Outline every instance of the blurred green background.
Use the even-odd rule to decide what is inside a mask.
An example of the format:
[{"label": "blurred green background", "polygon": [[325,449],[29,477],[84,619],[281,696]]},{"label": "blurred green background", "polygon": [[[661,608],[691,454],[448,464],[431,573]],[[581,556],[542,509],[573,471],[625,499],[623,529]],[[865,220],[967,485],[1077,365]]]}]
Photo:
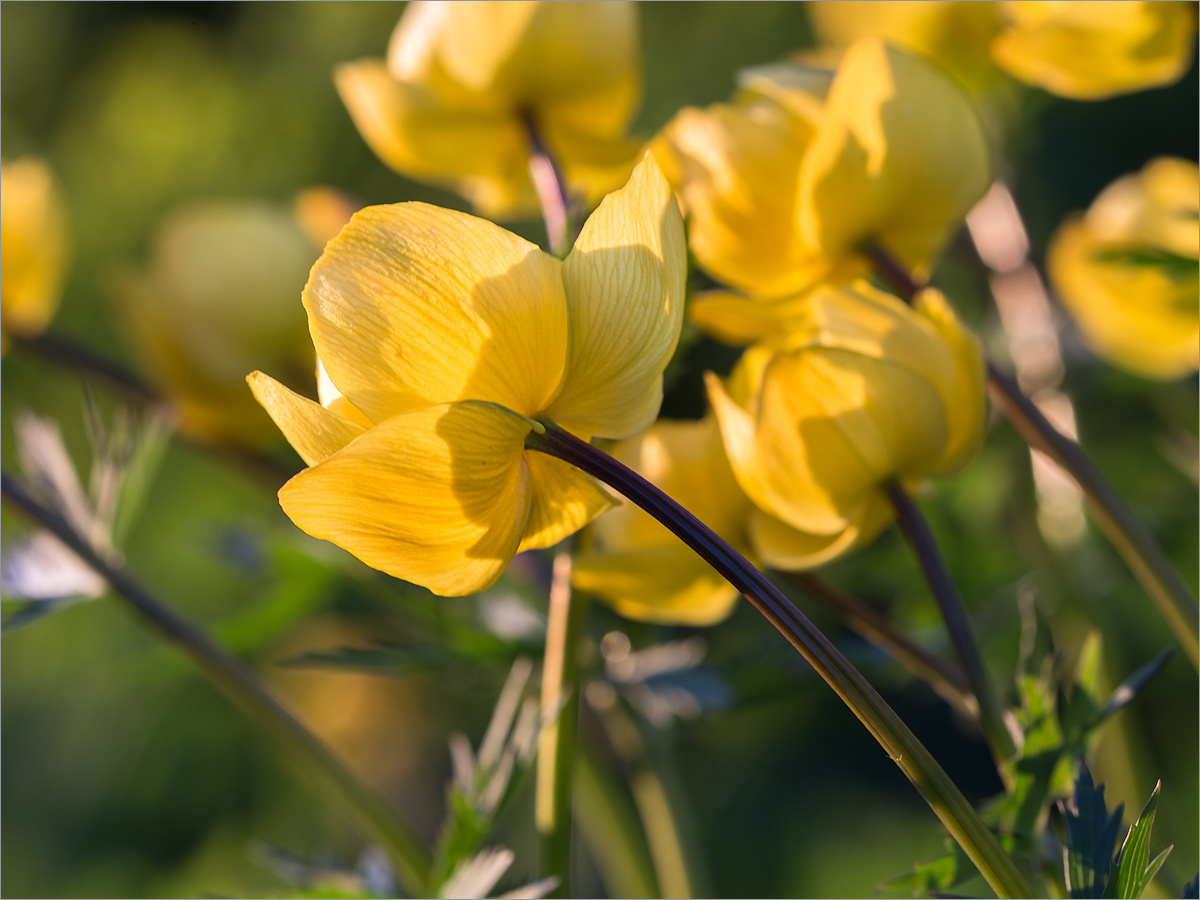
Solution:
[{"label": "blurred green background", "polygon": [[[210,198],[256,198],[286,206],[298,190],[317,183],[340,188],[362,204],[421,199],[463,209],[459,199],[400,179],[366,149],[334,91],[329,72],[337,62],[382,54],[402,6],[382,3],[57,4],[5,2],[0,8],[0,149],[7,161],[31,152],[47,159],[61,178],[69,205],[75,256],[54,328],[138,369],[112,302],[114,273],[143,264],[157,221],[181,203]],[[278,895],[292,890],[262,858],[262,845],[277,845],[312,863],[353,865],[364,846],[336,801],[298,775],[258,731],[111,600],[77,604],[3,636],[0,892],[7,896]],[[548,559],[521,559],[489,597],[442,600],[373,573],[340,551],[307,539],[280,513],[269,481],[192,443],[174,440],[122,547],[132,571],[168,601],[252,661],[274,686],[432,841],[444,814],[448,734],[463,730],[477,745],[511,658],[529,647],[489,627],[487,610],[506,597],[543,612]],[[726,686],[724,707],[648,733],[678,778],[714,894],[737,896],[861,895],[941,850],[941,827],[873,740],[762,618],[746,605],[725,624],[703,631],[710,667]],[[954,482],[938,484],[924,504],[961,586],[997,681],[1007,683],[1017,662],[1020,596],[1032,597],[1055,646],[1071,660],[1090,627],[1102,629],[1104,676],[1110,688],[1173,641],[1142,590],[1094,528],[1069,549],[1052,549],[1038,531],[1027,451],[1004,421],[997,421],[978,460]],[[1161,154],[1196,157],[1196,68],[1176,87],[1088,105],[1010,87],[1005,110],[1007,164],[1038,255],[1065,212],[1085,207],[1104,185]],[[1194,593],[1197,580],[1197,500],[1194,467],[1197,424],[1197,379],[1159,385],[1121,374],[1087,354],[1064,322],[1067,378],[1083,441],[1100,467],[1159,539]],[[726,98],[738,68],[770,61],[811,43],[804,4],[643,4],[646,98],[636,127],[648,136],[681,106]],[[1102,735],[1093,771],[1110,799],[1137,811],[1160,777],[1164,785],[1153,847],[1175,843],[1163,883],[1180,888],[1197,870],[1198,679],[1179,655]],[[801,603],[880,688],[974,802],[1000,790],[984,746],[934,695],[811,603]],[[16,468],[13,417],[25,408],[57,420],[79,465],[88,461],[82,382],[17,347],[3,359],[1,448],[6,471]],[[943,650],[935,609],[902,540],[891,530],[872,547],[830,567],[827,574]],[[692,334],[672,368],[664,414],[699,416],[703,369],[729,367],[733,352]],[[998,350],[997,319],[966,253],[955,251],[938,273],[958,307]],[[390,657],[373,671],[279,665],[303,653],[376,643],[449,649]],[[525,780],[496,835],[519,854],[505,885],[533,876],[531,780]],[[633,625],[596,606],[588,633],[624,630],[639,648],[692,631]],[[581,894],[607,890],[582,851]],[[5,509],[1,523],[6,544],[27,527]],[[300,460],[278,446],[275,460],[298,471]],[[94,401],[107,412],[116,401],[98,386]],[[537,240],[540,223],[520,223],[515,229]]]}]

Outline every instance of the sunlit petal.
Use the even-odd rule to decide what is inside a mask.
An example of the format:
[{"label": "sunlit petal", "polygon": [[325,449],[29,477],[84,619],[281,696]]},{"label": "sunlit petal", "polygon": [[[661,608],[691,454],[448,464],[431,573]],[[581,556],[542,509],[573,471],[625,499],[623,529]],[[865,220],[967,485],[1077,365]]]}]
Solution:
[{"label": "sunlit petal", "polygon": [[424,586],[443,596],[463,595],[493,584],[516,552],[530,510],[531,476],[524,458],[523,443],[532,423],[494,404],[466,401],[409,411],[382,422],[327,459],[293,478],[279,491],[281,505],[296,524],[311,535],[334,542],[374,568]]},{"label": "sunlit petal", "polygon": [[570,464],[544,454],[532,452],[525,455],[533,488],[531,507],[523,538],[517,552],[550,547],[578,530],[618,502],[591,478]]},{"label": "sunlit petal", "polygon": [[765,565],[788,571],[807,569],[818,566],[870,542],[892,518],[892,510],[886,498],[880,491],[868,497],[858,512],[853,516],[843,531],[830,535],[820,535],[798,530],[779,519],[760,510],[754,511],[749,521],[749,535],[755,552]]},{"label": "sunlit petal", "polygon": [[256,371],[246,378],[255,398],[270,415],[280,430],[308,466],[316,465],[343,448],[351,441],[366,431],[367,427],[292,391],[271,377]]}]

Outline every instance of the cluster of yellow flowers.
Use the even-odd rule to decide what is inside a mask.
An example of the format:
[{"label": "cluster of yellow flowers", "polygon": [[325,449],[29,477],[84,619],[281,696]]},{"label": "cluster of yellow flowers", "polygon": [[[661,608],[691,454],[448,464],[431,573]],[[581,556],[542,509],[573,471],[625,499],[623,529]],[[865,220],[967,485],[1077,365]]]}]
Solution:
[{"label": "cluster of yellow flowers", "polygon": [[[488,218],[522,217],[538,209],[528,161],[537,152],[558,161],[568,196],[597,207],[563,261],[483,219],[414,202],[363,209],[326,246],[302,293],[318,361],[318,404],[257,371],[249,379],[255,396],[309,466],[279,493],[284,509],[304,530],[347,548],[368,564],[446,595],[475,592],[493,583],[517,551],[554,545],[613,507],[616,498],[576,468],[525,448],[525,437],[553,422],[582,438],[622,439],[612,454],[669,491],[741,552],[783,570],[816,566],[871,540],[893,517],[885,488],[894,481],[911,488],[962,469],[981,443],[986,410],[982,349],[939,292],[926,288],[909,304],[865,281],[882,255],[923,280],[991,179],[988,140],[971,93],[1000,70],[1069,98],[1097,98],[1171,82],[1191,64],[1196,10],[1188,3],[812,3],[814,23],[834,52],[746,71],[731,102],[681,111],[647,143],[626,134],[641,93],[637,10],[630,2],[420,2],[409,3],[391,39],[387,60],[363,60],[337,69],[336,85],[365,140],[397,172],[458,191]],[[1049,274],[1091,345],[1115,362],[1152,377],[1174,377],[1197,367],[1197,168],[1164,158],[1108,187],[1086,214],[1065,224],[1049,250]],[[164,311],[173,304],[233,311],[252,343],[277,320],[261,311],[287,278],[257,269],[255,247],[269,242],[289,273],[333,232],[305,241],[303,223],[274,214],[209,209],[166,224],[150,274],[127,282],[124,293],[141,338],[200,432],[230,424],[212,409],[229,373],[198,372],[187,349],[212,337],[201,327],[173,331]],[[597,520],[579,557],[574,580],[633,618],[703,624],[723,618],[736,598],[733,589],[646,514],[624,506]],[[53,311],[66,243],[60,202],[45,166],[26,160],[4,167],[4,331],[43,328]],[[712,337],[748,348],[728,380],[707,376],[712,412],[700,422],[657,422],[663,379],[684,319],[687,250],[717,286],[688,299],[690,320]],[[253,277],[229,267],[217,299],[196,287],[175,249],[188,244],[225,259],[240,250]],[[296,360],[291,326],[272,335],[281,376]],[[245,356],[226,346],[217,356],[236,367]]]}]

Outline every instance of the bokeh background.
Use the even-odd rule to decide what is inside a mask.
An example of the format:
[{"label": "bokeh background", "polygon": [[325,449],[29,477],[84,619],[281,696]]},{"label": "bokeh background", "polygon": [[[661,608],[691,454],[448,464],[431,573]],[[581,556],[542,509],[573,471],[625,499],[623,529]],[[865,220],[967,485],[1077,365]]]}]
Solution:
[{"label": "bokeh background", "polygon": [[[383,55],[400,3],[57,4],[5,2],[0,8],[0,149],[7,161],[31,152],[47,159],[60,177],[69,206],[74,258],[54,328],[153,378],[120,313],[121,275],[144,266],[162,218],[190,201],[254,199],[286,208],[305,186],[332,185],[360,204],[419,199],[463,209],[458,198],[398,178],[367,150],[336,95],[330,75],[336,62]],[[3,635],[0,892],[7,896],[274,896],[292,891],[263,848],[274,845],[315,866],[354,866],[364,846],[336,801],[298,775],[261,733],[110,599],[73,605]],[[133,573],[247,659],[432,841],[444,813],[449,733],[460,730],[477,744],[512,658],[537,651],[537,629],[512,629],[513,605],[543,616],[548,559],[522,559],[487,596],[444,600],[369,571],[340,550],[305,539],[279,511],[270,477],[188,440],[172,440],[121,546]],[[711,709],[645,732],[674,778],[712,894],[739,896],[861,895],[943,849],[940,825],[862,727],[748,604],[723,625],[701,631],[633,625],[596,606],[588,633],[626,632],[635,648],[700,633],[706,643]],[[1070,662],[1090,628],[1102,630],[1104,679],[1111,688],[1173,640],[1146,596],[1094,527],[1068,546],[1051,546],[1039,531],[1027,449],[1003,421],[993,421],[983,453],[959,479],[937,485],[923,502],[965,596],[996,680],[1007,684],[1016,665],[1023,603],[1037,609],[1043,634]],[[1039,260],[1049,236],[1067,211],[1085,208],[1106,184],[1161,154],[1197,158],[1196,68],[1176,86],[1100,103],[1074,103],[1013,85],[1001,92],[1005,163]],[[1082,438],[1099,466],[1161,542],[1194,594],[1197,585],[1196,378],[1155,384],[1118,372],[1090,355],[1061,316],[1067,376]],[[725,99],[737,71],[812,44],[804,3],[642,5],[646,90],[637,128],[648,136],[682,106]],[[1153,846],[1175,843],[1162,883],[1176,892],[1197,870],[1198,679],[1179,655],[1103,733],[1092,768],[1115,802],[1137,811],[1159,778],[1164,782]],[[1000,790],[984,746],[932,693],[808,601],[803,606],[882,690],[974,802]],[[115,396],[17,347],[3,358],[1,448],[6,471],[17,467],[13,420],[24,409],[58,420],[75,461],[86,470],[85,398],[108,415]],[[941,648],[935,608],[905,547],[894,530],[826,574]],[[701,372],[729,367],[735,352],[689,333],[671,370],[664,413],[683,418],[702,414]],[[937,280],[1000,355],[1005,349],[982,277],[961,244],[940,267]],[[524,779],[498,824],[497,838],[519,853],[506,885],[534,875],[530,779]],[[580,893],[611,891],[580,848]],[[268,449],[276,466],[298,470],[301,461],[280,445]],[[6,544],[27,527],[6,509],[0,522]],[[533,240],[544,234],[537,222],[513,226]],[[293,287],[300,327],[302,270]]]}]

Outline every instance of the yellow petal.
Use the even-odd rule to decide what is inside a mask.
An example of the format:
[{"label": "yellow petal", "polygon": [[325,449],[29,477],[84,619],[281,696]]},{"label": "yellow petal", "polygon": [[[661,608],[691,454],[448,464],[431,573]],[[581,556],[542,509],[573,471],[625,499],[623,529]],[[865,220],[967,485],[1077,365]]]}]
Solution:
[{"label": "yellow petal", "polygon": [[1140,258],[1129,247],[1098,240],[1080,218],[1072,218],[1059,228],[1048,249],[1047,269],[1052,283],[1091,347],[1114,365],[1151,379],[1173,379],[1196,370],[1200,359],[1200,314],[1196,297],[1200,296],[1200,280],[1194,260],[1189,271],[1181,264],[1161,266]]},{"label": "yellow petal", "polygon": [[313,466],[340,450],[352,440],[367,431],[362,424],[343,417],[319,404],[292,391],[271,377],[257,371],[246,377],[255,397],[266,410],[287,439],[308,466]]},{"label": "yellow petal", "polygon": [[866,38],[848,48],[830,92],[824,118],[803,161],[800,182],[800,230],[809,243],[834,256],[854,251],[866,242],[876,241],[909,268],[923,274],[990,183],[987,141],[966,92],[925,60]]},{"label": "yellow petal", "polygon": [[507,108],[475,103],[450,103],[430,86],[396,80],[380,60],[365,60],[340,66],[335,71],[336,86],[360,133],[380,159],[405,177],[441,185],[466,196],[482,215],[497,218],[526,216],[537,212],[537,200],[529,177],[527,141],[520,122]]},{"label": "yellow petal", "polygon": [[715,104],[704,110],[689,108],[679,111],[650,146],[678,192],[689,220],[688,243],[699,265],[716,280],[750,294],[777,296],[796,292],[829,275],[830,259],[807,246],[798,231],[796,190],[801,158],[812,135],[812,125],[771,98],[759,97],[737,105]]},{"label": "yellow petal", "polygon": [[696,295],[689,308],[689,319],[703,331],[721,341],[734,346],[746,344],[776,336],[803,319],[808,306],[808,294],[791,295],[777,300],[745,296],[724,290],[712,290]]},{"label": "yellow petal", "polygon": [[637,621],[698,626],[712,625],[726,618],[735,608],[739,595],[736,589],[684,544],[670,545],[599,554],[583,553],[576,559],[572,572],[572,582],[577,589],[594,592],[621,615]]},{"label": "yellow petal", "polygon": [[533,488],[531,510],[519,551],[550,547],[577,531],[618,502],[591,478],[570,464],[538,452],[528,452],[526,457]]},{"label": "yellow petal", "polygon": [[367,428],[373,427],[374,423],[342,394],[333,383],[320,359],[318,359],[316,370],[318,399],[320,404],[330,411],[344,418],[349,419]]},{"label": "yellow petal", "polygon": [[651,156],[640,162],[624,189],[609,195],[589,218],[562,269],[570,316],[569,355],[561,392],[546,413],[570,430],[607,437],[624,437],[647,429],[657,415],[661,400],[661,375],[675,348],[682,322],[686,252],[681,218],[669,186]]},{"label": "yellow petal", "polygon": [[530,422],[494,404],[466,401],[409,411],[385,421],[317,465],[297,475],[279,491],[280,502],[288,516],[305,532],[343,547],[374,568],[426,587],[439,595],[454,596],[480,591],[494,583],[516,552],[530,509],[531,486],[529,469],[524,460],[523,444]]},{"label": "yellow petal", "polygon": [[787,571],[803,570],[819,566],[870,542],[892,518],[892,507],[880,491],[870,495],[842,532],[831,535],[817,535],[793,528],[783,521],[758,509],[750,517],[749,528],[752,546],[765,565]]},{"label": "yellow petal", "polygon": [[997,64],[1021,80],[1070,99],[1095,100],[1177,82],[1189,69],[1195,49],[1196,15],[1192,4],[1181,2],[1129,2],[1125,0],[1106,0],[1099,2],[1044,3],[1028,2],[1001,4],[1012,25],[994,40],[990,50]]},{"label": "yellow petal", "polygon": [[46,164],[34,157],[26,157],[0,166],[0,194],[4,195],[0,215],[0,327],[9,333],[35,335],[48,325],[58,307],[69,251],[69,242],[66,204],[54,175]]},{"label": "yellow petal", "polygon": [[986,372],[981,343],[974,334],[962,326],[952,308],[941,293],[931,288],[919,293],[913,307],[936,327],[954,358],[953,376],[948,380],[935,381],[946,410],[948,436],[941,459],[927,470],[929,474],[942,477],[951,475],[962,469],[976,454],[982,444],[987,417]]},{"label": "yellow petal", "polygon": [[527,416],[544,408],[560,384],[566,356],[568,317],[558,262],[522,239],[482,219],[418,202],[362,209],[328,247],[312,271],[304,296],[314,343],[333,384],[374,422],[407,409],[462,399],[490,400]]}]

